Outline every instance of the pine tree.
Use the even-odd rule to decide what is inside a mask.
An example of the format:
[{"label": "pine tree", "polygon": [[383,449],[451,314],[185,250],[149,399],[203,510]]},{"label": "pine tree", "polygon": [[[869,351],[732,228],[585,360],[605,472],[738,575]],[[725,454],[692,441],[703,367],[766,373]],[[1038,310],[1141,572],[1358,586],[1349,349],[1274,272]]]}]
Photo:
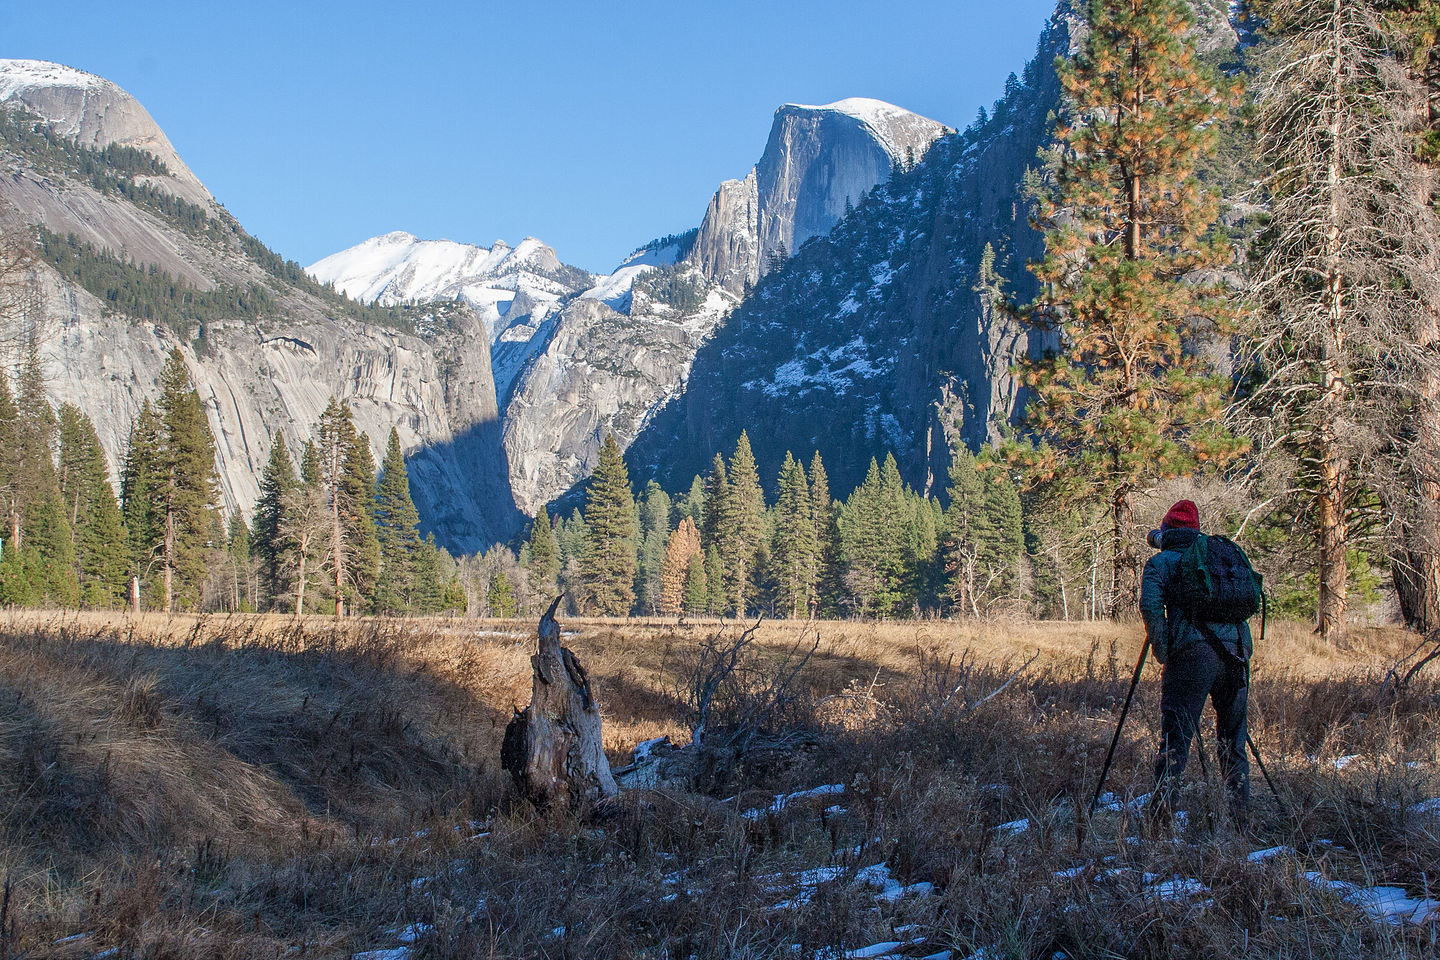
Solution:
[{"label": "pine tree", "polygon": [[148,602],[154,602],[157,588],[151,577],[156,565],[162,561],[161,550],[164,534],[164,523],[161,505],[166,475],[161,449],[163,426],[155,408],[146,399],[132,426],[122,471],[121,504],[124,523],[127,533],[132,575],[145,584]]},{"label": "pine tree", "polygon": [[728,481],[719,510],[717,540],[725,567],[725,586],[728,606],[738,617],[746,614],[749,600],[755,592],[754,578],[756,557],[762,538],[765,504],[756,464],[747,434],[743,430],[725,472]]},{"label": "pine tree", "polygon": [[286,572],[289,568],[283,547],[283,532],[286,506],[292,493],[300,483],[283,435],[277,431],[260,483],[260,496],[256,503],[251,537],[252,551],[258,560],[261,585],[271,607],[291,591]]},{"label": "pine tree", "polygon": [[722,519],[729,490],[729,482],[723,458],[718,452],[714,456],[710,470],[704,481],[703,515],[699,525],[702,537],[702,543],[707,549],[718,544],[720,539]]},{"label": "pine tree", "polygon": [[533,522],[529,542],[529,562],[528,567],[531,589],[545,597],[553,596],[558,588],[557,584],[560,568],[558,549],[548,511],[543,508]]},{"label": "pine tree", "polygon": [[627,471],[618,444],[608,433],[600,451],[599,462],[588,489],[585,516],[587,531],[586,548],[583,562],[587,600],[596,613],[603,616],[626,616],[634,602],[636,520],[634,502]]},{"label": "pine tree", "polygon": [[226,555],[231,568],[231,594],[228,606],[232,612],[254,611],[254,601],[251,588],[251,578],[253,567],[250,545],[250,532],[241,513],[235,512],[230,515],[227,525]]},{"label": "pine tree", "polygon": [[984,504],[984,486],[972,452],[960,445],[952,454],[949,473],[950,481],[948,492],[950,504],[945,516],[943,546],[949,598],[955,609],[966,614],[979,615],[978,599],[981,551],[975,528]]},{"label": "pine tree", "polygon": [[160,379],[160,396],[157,407],[161,426],[158,514],[161,520],[162,608],[168,613],[177,605],[191,609],[199,604],[201,583],[206,577],[206,551],[217,544],[221,531],[218,513],[219,485],[214,442],[199,393],[193,388],[183,354],[175,347],[168,358]]},{"label": "pine tree", "polygon": [[351,605],[355,610],[364,611],[372,609],[380,566],[380,546],[375,522],[376,470],[370,439],[361,431],[348,442],[341,482],[343,501],[348,508],[344,516],[344,530],[349,545],[348,572],[352,586]]},{"label": "pine tree", "polygon": [[72,535],[58,480],[54,460],[57,420],[46,396],[43,369],[36,341],[31,337],[20,367],[15,400],[14,445],[5,455],[12,458],[13,491],[10,547],[18,553],[23,568],[28,602],[73,607],[79,602],[79,585],[76,575]]},{"label": "pine tree", "polygon": [[324,562],[328,569],[336,617],[343,616],[347,606],[351,609],[363,602],[362,588],[373,576],[371,562],[378,559],[378,539],[374,528],[372,487],[373,471],[367,442],[362,450],[349,406],[332,397],[316,427],[316,447],[319,460],[319,482],[328,515],[328,528],[324,551]]},{"label": "pine tree", "polygon": [[130,566],[127,547],[127,537],[103,452],[93,422],[73,404],[61,405],[59,413],[60,490],[73,538],[81,601],[87,607],[110,608],[120,605],[124,599]]},{"label": "pine tree", "polygon": [[637,549],[636,606],[643,613],[656,613],[660,608],[662,588],[662,569],[665,563],[666,547],[670,532],[671,501],[667,493],[652,479],[648,484],[638,510],[639,527]]},{"label": "pine tree", "polygon": [[487,603],[490,609],[491,616],[501,618],[512,618],[516,616],[518,611],[518,606],[510,580],[503,571],[497,569],[491,577],[487,591]]},{"label": "pine tree", "polygon": [[779,607],[790,616],[796,618],[809,615],[815,607],[814,585],[816,581],[817,543],[813,501],[803,468],[787,450],[778,479],[772,560],[776,574]]},{"label": "pine tree", "polygon": [[[0,567],[0,607],[26,603],[28,599],[28,586],[25,581],[19,546],[19,508],[17,496],[17,459],[10,455],[0,456],[0,522]],[[0,450],[9,451],[16,449],[18,418],[3,365],[0,365]]]},{"label": "pine tree", "polygon": [[408,611],[416,585],[416,557],[422,542],[417,530],[419,518],[409,491],[408,473],[396,428],[391,428],[375,499],[375,522],[380,548],[381,567],[375,591],[375,606],[380,612],[396,613]]},{"label": "pine tree", "polygon": [[706,612],[715,615],[723,615],[726,608],[726,601],[724,566],[718,546],[711,544],[706,553],[704,569],[707,592],[705,604]]},{"label": "pine tree", "polygon": [[[701,549],[699,532],[693,520],[687,516],[681,520],[678,526],[668,539],[663,565],[661,580],[662,585],[659,608],[662,614],[672,616],[693,608],[692,601],[703,604],[704,592],[697,583],[692,591],[691,582],[693,570],[699,568],[699,577],[703,577],[703,553]],[[692,592],[698,592],[699,596],[691,596]]]},{"label": "pine tree", "polygon": [[904,539],[901,519],[905,510],[904,491],[893,457],[888,455],[884,469],[872,459],[865,479],[846,502],[840,518],[840,532],[847,570],[845,584],[852,607],[859,616],[892,616],[903,604],[905,597]]},{"label": "pine tree", "polygon": [[1201,463],[1226,461],[1241,449],[1220,423],[1226,384],[1203,353],[1183,349],[1186,337],[1228,331],[1233,313],[1219,284],[1195,280],[1196,272],[1225,263],[1232,253],[1211,228],[1218,212],[1215,191],[1202,186],[1195,172],[1199,159],[1211,150],[1230,93],[1196,57],[1191,36],[1192,16],[1188,0],[1093,0],[1082,50],[1059,68],[1072,115],[1058,124],[1054,194],[1041,198],[1038,220],[1047,231],[1045,260],[1033,269],[1044,290],[1029,312],[1033,322],[1059,331],[1059,349],[1026,366],[1026,378],[1035,395],[1026,417],[1040,444],[1029,459],[1060,498],[1073,503],[1107,503],[1110,525],[1110,609],[1113,616],[1129,613],[1137,601],[1139,560],[1131,519],[1131,496],[1146,482],[1187,473]]},{"label": "pine tree", "polygon": [[709,591],[707,581],[705,556],[697,552],[688,562],[684,592],[684,608],[687,613],[698,615],[706,612],[709,604]]},{"label": "pine tree", "polygon": [[837,612],[842,589],[841,552],[837,510],[830,494],[827,474],[820,454],[817,450],[813,455],[809,470],[812,521],[814,525],[814,540],[816,547],[815,579],[811,587],[812,595],[816,598],[817,612],[827,615]]},{"label": "pine tree", "polygon": [[687,493],[674,502],[672,522],[677,525],[683,518],[688,517],[693,521],[698,531],[703,531],[705,524],[705,487],[703,479],[698,475],[693,478]]}]

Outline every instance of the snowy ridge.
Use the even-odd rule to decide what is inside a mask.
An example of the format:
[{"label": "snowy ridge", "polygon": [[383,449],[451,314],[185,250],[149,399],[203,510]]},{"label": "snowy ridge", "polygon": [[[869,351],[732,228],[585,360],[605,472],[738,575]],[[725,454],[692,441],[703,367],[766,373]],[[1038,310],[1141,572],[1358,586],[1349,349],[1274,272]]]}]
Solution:
[{"label": "snowy ridge", "polygon": [[854,118],[869,128],[875,138],[896,161],[906,159],[902,144],[912,144],[917,141],[928,142],[954,130],[943,124],[890,103],[873,98],[853,97],[822,105],[812,105],[791,103],[783,105],[780,109],[837,113]]},{"label": "snowy ridge", "polygon": [[98,89],[115,84],[98,76],[64,65],[47,61],[22,59],[2,59],[0,63],[0,101],[12,99],[21,93],[34,88],[63,87],[82,89]]}]

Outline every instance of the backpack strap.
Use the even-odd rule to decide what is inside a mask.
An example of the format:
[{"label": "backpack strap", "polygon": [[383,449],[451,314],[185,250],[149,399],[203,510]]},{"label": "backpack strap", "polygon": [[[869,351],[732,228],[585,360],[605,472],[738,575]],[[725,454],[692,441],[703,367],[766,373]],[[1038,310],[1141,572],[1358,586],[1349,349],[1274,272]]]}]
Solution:
[{"label": "backpack strap", "polygon": [[1228,663],[1240,665],[1244,668],[1244,687],[1249,685],[1249,661],[1229,649],[1213,630],[1209,624],[1204,622],[1197,622],[1196,627],[1204,641],[1215,650],[1222,663]]}]

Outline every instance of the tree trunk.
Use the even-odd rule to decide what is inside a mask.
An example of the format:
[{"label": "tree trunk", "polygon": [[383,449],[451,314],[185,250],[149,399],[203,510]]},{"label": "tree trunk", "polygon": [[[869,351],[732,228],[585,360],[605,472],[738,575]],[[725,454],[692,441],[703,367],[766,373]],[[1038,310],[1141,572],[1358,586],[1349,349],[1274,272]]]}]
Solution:
[{"label": "tree trunk", "polygon": [[141,602],[140,583],[138,575],[132,575],[129,582],[129,605],[132,614],[138,616],[141,611]]},{"label": "tree trunk", "polygon": [[163,541],[163,610],[167,613],[172,612],[175,535],[174,511],[167,507]]},{"label": "tree trunk", "polygon": [[538,808],[553,806],[583,809],[616,796],[617,790],[602,744],[601,715],[592,695],[586,671],[572,652],[560,645],[560,629],[554,615],[560,601],[558,597],[541,619],[538,630],[539,652],[532,656],[532,700],[524,711],[517,712],[506,728],[501,753],[501,767],[510,773],[521,793]]},{"label": "tree trunk", "polygon": [[[1317,492],[1318,560],[1317,631],[1326,642],[1332,641],[1342,628],[1347,604],[1348,573],[1346,551],[1345,493],[1348,482],[1348,464],[1336,432],[1344,400],[1345,382],[1340,365],[1344,352],[1344,284],[1339,265],[1340,228],[1341,132],[1338,119],[1333,117],[1327,129],[1330,154],[1327,167],[1328,225],[1326,240],[1327,277],[1326,286],[1330,330],[1321,348],[1321,390],[1317,447],[1320,471],[1320,486]],[[1331,81],[1335,89],[1341,88],[1343,57],[1341,49],[1339,4],[1336,0],[1331,55]]]},{"label": "tree trunk", "polygon": [[1130,540],[1130,529],[1132,522],[1132,509],[1129,489],[1123,487],[1116,491],[1112,503],[1112,576],[1110,612],[1111,619],[1122,619],[1135,613],[1138,609],[1137,554]]},{"label": "tree trunk", "polygon": [[296,609],[294,614],[298,617],[303,616],[303,609],[306,580],[306,555],[309,549],[303,540],[299,553]]}]

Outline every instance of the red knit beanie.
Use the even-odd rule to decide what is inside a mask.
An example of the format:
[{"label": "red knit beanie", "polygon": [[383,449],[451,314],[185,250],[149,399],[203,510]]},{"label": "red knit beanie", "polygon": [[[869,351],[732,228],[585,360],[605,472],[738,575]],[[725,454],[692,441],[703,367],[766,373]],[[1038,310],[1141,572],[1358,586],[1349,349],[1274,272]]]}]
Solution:
[{"label": "red knit beanie", "polygon": [[1187,528],[1195,530],[1199,530],[1199,523],[1198,510],[1194,502],[1187,500],[1181,500],[1173,505],[1162,520],[1161,529]]}]

